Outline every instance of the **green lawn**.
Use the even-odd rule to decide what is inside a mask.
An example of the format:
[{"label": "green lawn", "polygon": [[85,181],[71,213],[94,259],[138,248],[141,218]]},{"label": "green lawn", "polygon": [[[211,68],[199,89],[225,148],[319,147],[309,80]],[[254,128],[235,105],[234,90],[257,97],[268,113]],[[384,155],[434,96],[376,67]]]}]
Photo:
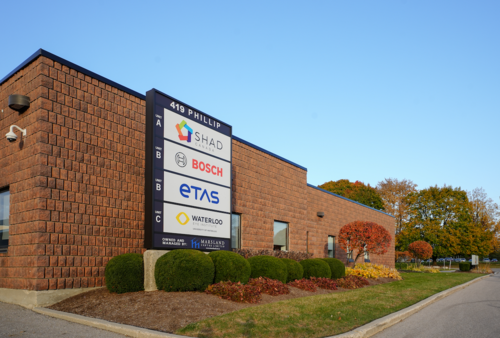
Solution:
[{"label": "green lawn", "polygon": [[477,274],[441,273],[434,274],[424,273],[402,273],[403,281],[399,281],[345,292],[300,298],[252,307],[220,316],[210,318],[187,326],[177,331],[177,334],[206,338],[215,337],[321,337],[343,333],[391,313],[400,310],[441,291],[469,281],[482,275]]}]

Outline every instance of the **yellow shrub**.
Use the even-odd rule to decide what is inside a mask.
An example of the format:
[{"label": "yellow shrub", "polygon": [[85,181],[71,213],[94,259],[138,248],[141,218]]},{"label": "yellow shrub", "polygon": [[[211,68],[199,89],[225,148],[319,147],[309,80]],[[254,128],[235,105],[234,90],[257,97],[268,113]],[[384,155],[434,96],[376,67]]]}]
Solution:
[{"label": "yellow shrub", "polygon": [[413,266],[409,269],[413,271],[418,271],[428,273],[439,273],[439,269],[432,268],[430,267],[426,267],[421,265],[420,267]]},{"label": "yellow shrub", "polygon": [[399,280],[403,280],[402,279],[398,271],[394,269],[386,267],[382,265],[378,265],[370,263],[362,263],[360,264],[356,264],[354,268],[346,268],[346,275],[352,275],[359,276],[372,279],[385,278],[391,278]]}]

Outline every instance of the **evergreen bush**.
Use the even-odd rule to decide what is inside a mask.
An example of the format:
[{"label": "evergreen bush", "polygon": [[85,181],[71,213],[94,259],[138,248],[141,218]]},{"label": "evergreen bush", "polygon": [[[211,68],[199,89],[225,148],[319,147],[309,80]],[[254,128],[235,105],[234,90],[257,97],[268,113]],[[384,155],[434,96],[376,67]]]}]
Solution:
[{"label": "evergreen bush", "polygon": [[280,259],[275,257],[269,256],[255,256],[247,259],[251,267],[251,278],[266,277],[271,279],[275,279],[281,281],[282,283],[286,283],[288,273],[286,264]]},{"label": "evergreen bush", "polygon": [[244,258],[238,254],[233,252],[227,251],[214,251],[208,255],[212,260],[214,264],[215,270],[214,284],[218,283],[222,281],[240,282],[246,284],[250,277],[251,270],[250,263]]},{"label": "evergreen bush", "polygon": [[329,266],[331,271],[331,277],[332,279],[336,279],[341,278],[345,276],[345,267],[344,263],[339,260],[335,258],[323,258],[322,260],[326,262]]},{"label": "evergreen bush", "polygon": [[286,264],[288,274],[286,282],[288,283],[293,281],[295,280],[299,280],[303,278],[303,269],[302,265],[298,262],[294,260],[286,258],[282,258],[281,260]]},{"label": "evergreen bush", "polygon": [[471,269],[471,263],[469,262],[461,262],[460,261],[459,266],[460,271],[470,271]]},{"label": "evergreen bush", "polygon": [[326,262],[318,258],[313,259],[309,259],[303,260],[299,262],[302,266],[304,271],[303,274],[303,278],[309,279],[311,277],[318,277],[331,278],[331,271],[329,266]]},{"label": "evergreen bush", "polygon": [[122,255],[116,256],[107,263],[105,270],[105,280],[107,289],[111,292],[121,293],[141,291],[144,290],[144,270],[143,255],[135,253],[128,253]]},{"label": "evergreen bush", "polygon": [[200,251],[191,249],[178,249],[169,252],[159,258],[156,263],[155,270],[155,277],[157,288],[168,292],[183,291],[204,291],[209,285],[213,283],[214,277],[214,264],[211,258]]}]

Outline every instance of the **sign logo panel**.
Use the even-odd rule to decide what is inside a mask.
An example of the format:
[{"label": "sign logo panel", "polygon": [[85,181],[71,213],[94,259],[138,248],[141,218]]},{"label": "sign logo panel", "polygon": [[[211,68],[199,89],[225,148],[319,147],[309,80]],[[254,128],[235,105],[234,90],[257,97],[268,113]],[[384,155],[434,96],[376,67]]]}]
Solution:
[{"label": "sign logo panel", "polygon": [[163,165],[164,169],[170,171],[202,180],[211,182],[229,187],[231,184],[231,165],[230,163],[194,150],[184,147],[172,142],[164,141],[164,152]]},{"label": "sign logo panel", "polygon": [[164,108],[163,116],[164,124],[163,129],[165,138],[172,141],[223,159],[227,161],[231,161],[231,138],[215,131],[194,121],[189,120],[189,127],[184,118],[178,114],[173,112],[166,108]]},{"label": "sign logo panel", "polygon": [[229,226],[231,221],[231,215],[227,214],[178,205],[165,203],[163,208],[164,214],[163,222],[164,232],[199,236],[213,237],[230,238],[230,230]]},{"label": "sign logo panel", "polygon": [[230,190],[229,188],[216,185],[167,172],[164,172],[163,189],[163,199],[168,202],[201,208],[225,212],[230,213]]}]

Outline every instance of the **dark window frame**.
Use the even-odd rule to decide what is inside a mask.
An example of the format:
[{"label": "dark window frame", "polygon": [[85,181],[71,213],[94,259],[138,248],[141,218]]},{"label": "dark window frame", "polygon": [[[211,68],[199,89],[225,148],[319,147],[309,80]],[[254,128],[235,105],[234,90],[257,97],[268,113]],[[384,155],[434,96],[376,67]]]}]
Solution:
[{"label": "dark window frame", "polygon": [[[1,231],[0,234],[0,253],[4,253],[8,251],[9,243],[9,239],[5,240],[2,239]],[[10,204],[10,191],[9,186],[5,187],[0,188],[0,194],[7,192],[9,192],[9,198],[8,205],[9,203],[8,214],[9,212],[8,219],[8,227],[10,228]]]},{"label": "dark window frame", "polygon": [[[238,213],[231,213],[231,249],[241,249],[241,245],[242,225],[242,214]],[[233,247],[233,215],[238,216],[239,218],[238,233],[237,246],[239,247]]]},{"label": "dark window frame", "polygon": [[[277,220],[273,220],[273,250],[278,251],[286,251],[286,252],[290,251],[289,244],[289,237],[290,227],[290,223],[288,222]],[[280,245],[276,245],[274,242],[275,232],[275,224],[277,223],[286,224],[285,241],[285,250],[284,250],[281,248],[276,248]]]},{"label": "dark window frame", "polygon": [[[329,245],[330,244],[328,240],[327,243],[327,254],[329,258],[336,258],[336,236],[330,235],[328,235],[328,239],[333,238],[333,246],[331,250],[330,250]],[[330,251],[332,252],[332,255],[330,257]]]}]

